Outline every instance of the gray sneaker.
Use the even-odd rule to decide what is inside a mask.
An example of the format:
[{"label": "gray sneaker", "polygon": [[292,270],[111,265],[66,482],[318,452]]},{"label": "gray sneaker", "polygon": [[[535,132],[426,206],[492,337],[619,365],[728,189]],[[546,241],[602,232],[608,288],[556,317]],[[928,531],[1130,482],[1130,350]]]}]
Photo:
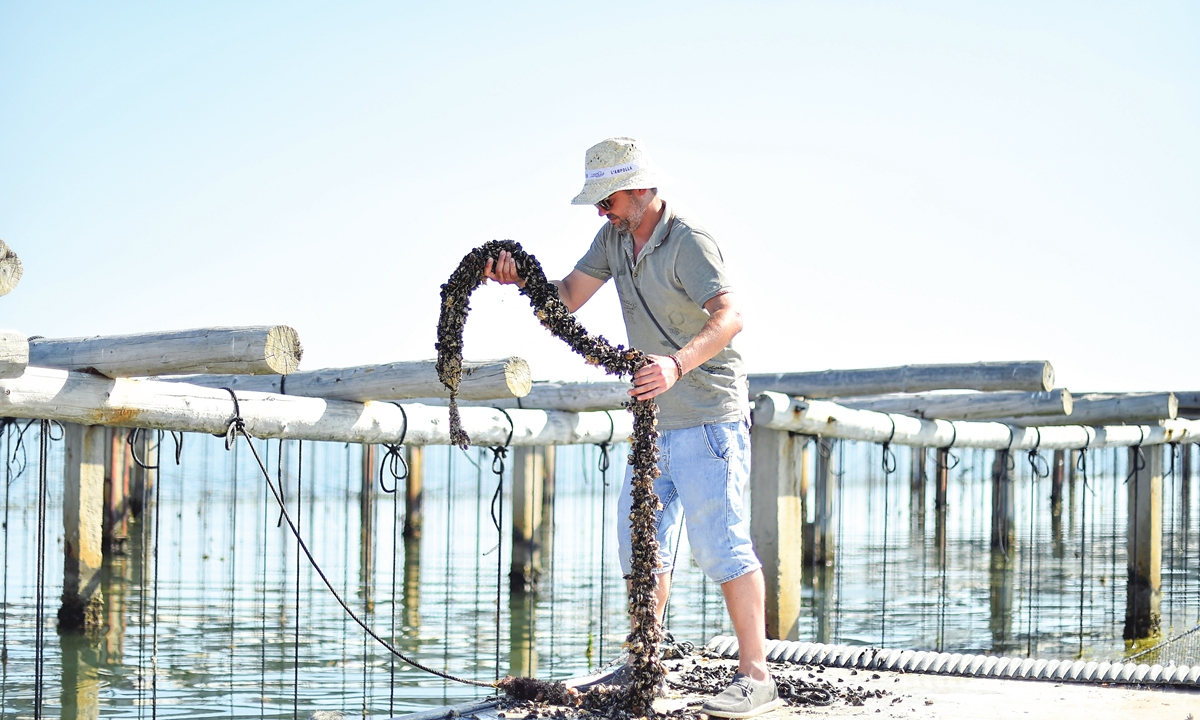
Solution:
[{"label": "gray sneaker", "polygon": [[702,713],[721,718],[749,718],[776,709],[784,704],[784,700],[779,698],[774,680],[770,678],[763,682],[754,681],[747,675],[736,673],[730,685],[721,693],[704,704],[701,709]]}]

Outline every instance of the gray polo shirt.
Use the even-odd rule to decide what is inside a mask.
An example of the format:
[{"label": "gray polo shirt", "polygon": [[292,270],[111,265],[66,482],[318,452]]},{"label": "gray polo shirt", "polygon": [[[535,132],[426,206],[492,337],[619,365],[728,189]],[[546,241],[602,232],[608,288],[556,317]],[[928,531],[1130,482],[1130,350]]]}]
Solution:
[{"label": "gray polo shirt", "polygon": [[[710,234],[692,220],[674,214],[665,203],[663,216],[634,264],[632,234],[620,232],[607,222],[575,269],[603,281],[614,276],[631,347],[651,354],[668,356],[678,350],[663,335],[647,313],[634,288],[635,282],[655,318],[678,346],[684,346],[697,335],[710,317],[702,305],[717,295],[733,289],[719,248]],[[749,420],[748,386],[742,359],[731,343],[700,367],[686,374],[680,382],[658,397],[660,430],[671,430],[704,424]]]}]

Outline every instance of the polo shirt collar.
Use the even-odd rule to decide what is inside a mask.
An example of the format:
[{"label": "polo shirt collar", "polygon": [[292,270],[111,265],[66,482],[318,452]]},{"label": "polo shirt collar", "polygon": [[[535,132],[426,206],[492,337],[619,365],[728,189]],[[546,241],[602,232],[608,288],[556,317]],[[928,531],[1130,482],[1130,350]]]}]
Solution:
[{"label": "polo shirt collar", "polygon": [[[666,239],[667,233],[673,214],[665,200],[663,200],[663,212],[646,246],[638,256],[637,263],[639,263]],[[623,244],[632,258],[633,240],[633,233],[623,233]]]}]

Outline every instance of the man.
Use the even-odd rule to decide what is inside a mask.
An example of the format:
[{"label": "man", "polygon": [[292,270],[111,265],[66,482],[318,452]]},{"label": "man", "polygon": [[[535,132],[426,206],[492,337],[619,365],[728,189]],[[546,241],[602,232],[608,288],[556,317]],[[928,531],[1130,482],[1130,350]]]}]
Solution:
[{"label": "man", "polygon": [[[610,138],[590,148],[585,155],[585,186],[572,204],[596,206],[607,221],[573,271],[555,285],[571,313],[586,303],[611,276],[615,279],[631,346],[647,353],[650,362],[635,374],[630,394],[640,400],[656,399],[659,405],[660,471],[654,487],[664,506],[657,533],[660,549],[656,594],[659,622],[670,591],[674,530],[685,516],[693,555],[709,578],[720,584],[739,643],[739,671],[730,687],[702,707],[706,714],[730,718],[750,717],[782,705],[765,663],[764,580],[750,540],[744,492],[749,475],[748,387],[741,360],[730,341],[742,328],[742,320],[720,250],[711,236],[695,222],[676,214],[657,193],[657,178],[641,145],[632,138]],[[624,574],[630,573],[631,467],[626,473],[619,500],[619,555]],[[505,253],[485,268],[485,277],[501,283],[523,285],[510,255]]]}]

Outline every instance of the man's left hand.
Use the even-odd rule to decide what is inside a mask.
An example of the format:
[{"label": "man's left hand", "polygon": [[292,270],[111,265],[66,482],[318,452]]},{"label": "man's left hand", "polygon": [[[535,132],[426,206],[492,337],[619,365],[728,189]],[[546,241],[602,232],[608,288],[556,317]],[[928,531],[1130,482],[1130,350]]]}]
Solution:
[{"label": "man's left hand", "polygon": [[676,364],[669,356],[647,355],[649,362],[635,373],[633,377],[633,388],[629,390],[629,394],[637,400],[649,400],[669,390],[679,379]]}]

